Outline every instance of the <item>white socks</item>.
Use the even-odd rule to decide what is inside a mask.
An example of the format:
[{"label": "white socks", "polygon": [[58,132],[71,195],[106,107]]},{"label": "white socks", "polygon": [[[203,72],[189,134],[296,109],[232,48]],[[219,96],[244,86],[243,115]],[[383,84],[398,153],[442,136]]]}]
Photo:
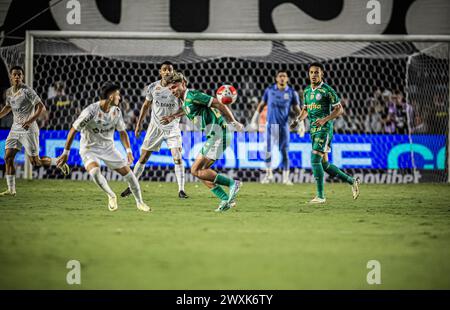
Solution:
[{"label": "white socks", "polygon": [[185,172],[184,165],[182,164],[175,164],[175,173],[178,185],[179,191],[184,191],[185,179]]},{"label": "white socks", "polygon": [[12,193],[16,192],[15,183],[15,175],[7,175],[5,176],[6,178],[8,190]]},{"label": "white socks", "polygon": [[[178,185],[179,191],[184,191],[185,179],[185,171],[183,163],[179,164],[175,164],[175,173]],[[133,171],[136,178],[139,179],[145,169],[145,164],[142,164],[138,161],[135,165]]]},{"label": "white socks", "polygon": [[288,170],[283,170],[282,175],[283,173],[283,182],[285,183],[289,182],[289,177],[290,171]]},{"label": "white socks", "polygon": [[90,170],[89,173],[91,176],[94,182],[110,197],[114,197],[116,196],[109,186],[107,181],[103,175],[102,175],[99,167],[97,167]]},{"label": "white socks", "polygon": [[[109,197],[116,197],[115,193],[112,190],[109,186],[107,181],[101,173],[101,169],[97,167],[90,170],[89,173],[92,177],[93,181],[105,192],[106,192]],[[127,175],[124,176],[124,179],[128,184],[134,196],[137,203],[143,203],[143,201],[139,183],[136,177],[131,170]]]},{"label": "white socks", "polygon": [[56,166],[57,164],[57,158],[51,158],[51,166]]},{"label": "white socks", "polygon": [[128,182],[129,188],[130,188],[133,195],[135,197],[136,203],[143,203],[142,195],[139,183],[137,178],[133,172],[131,171],[126,175],[125,174],[124,179]]},{"label": "white socks", "polygon": [[273,177],[273,173],[272,168],[266,168],[266,174],[268,178],[272,178]]},{"label": "white socks", "polygon": [[134,174],[135,175],[137,179],[139,179],[145,169],[145,164],[142,164],[138,161],[135,165],[133,170]]}]

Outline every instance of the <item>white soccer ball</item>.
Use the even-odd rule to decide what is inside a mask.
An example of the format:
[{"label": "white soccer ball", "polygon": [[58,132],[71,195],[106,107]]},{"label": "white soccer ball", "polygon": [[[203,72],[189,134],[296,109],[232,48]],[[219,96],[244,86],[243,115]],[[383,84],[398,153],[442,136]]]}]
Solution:
[{"label": "white soccer ball", "polygon": [[216,96],[217,100],[223,104],[231,104],[235,102],[237,98],[237,91],[235,87],[231,85],[224,85],[220,86],[216,93]]}]

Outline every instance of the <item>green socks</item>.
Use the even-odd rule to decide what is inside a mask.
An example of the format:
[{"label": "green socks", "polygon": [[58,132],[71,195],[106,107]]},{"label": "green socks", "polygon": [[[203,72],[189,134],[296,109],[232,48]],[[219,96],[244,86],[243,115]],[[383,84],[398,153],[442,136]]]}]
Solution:
[{"label": "green socks", "polygon": [[324,170],[322,164],[322,158],[320,155],[312,153],[311,158],[311,162],[313,174],[316,181],[317,191],[317,196],[320,198],[325,198],[324,195]]},{"label": "green socks", "polygon": [[346,174],[336,166],[328,162],[322,162],[322,158],[320,155],[312,153],[311,158],[311,162],[313,174],[316,181],[317,187],[317,196],[320,198],[325,198],[324,193],[324,171],[328,173],[330,176],[335,177],[337,176],[339,179],[352,185],[354,181],[353,177]]},{"label": "green socks", "polygon": [[217,174],[215,178],[214,182],[216,185],[215,187],[211,189],[211,192],[222,201],[230,199],[228,195],[220,185],[221,185],[229,187],[233,185],[235,181],[232,179],[222,174]]},{"label": "green socks", "polygon": [[215,179],[214,182],[216,184],[225,186],[229,187],[234,184],[234,180],[222,174],[217,174]]},{"label": "green socks", "polygon": [[323,162],[323,167],[324,171],[328,173],[330,176],[334,177],[336,176],[341,180],[350,184],[351,185],[353,184],[354,180],[352,177],[346,174],[336,166],[327,162]]},{"label": "green socks", "polygon": [[226,193],[220,185],[216,185],[215,187],[211,189],[211,192],[217,197],[221,200],[228,200],[229,198],[228,194]]}]

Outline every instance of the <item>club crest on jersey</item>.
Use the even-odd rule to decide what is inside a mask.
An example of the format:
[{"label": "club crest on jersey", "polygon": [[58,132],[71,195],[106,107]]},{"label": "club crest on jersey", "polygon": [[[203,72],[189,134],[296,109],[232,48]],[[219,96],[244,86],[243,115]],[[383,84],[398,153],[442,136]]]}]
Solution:
[{"label": "club crest on jersey", "polygon": [[317,93],[315,97],[316,97],[316,100],[320,100],[322,97],[323,96],[319,93]]},{"label": "club crest on jersey", "polygon": [[310,98],[310,100],[313,100],[314,99],[314,95],[315,94],[311,93]]},{"label": "club crest on jersey", "polygon": [[284,99],[287,100],[289,100],[290,97],[288,93],[285,93],[284,95]]},{"label": "club crest on jersey", "polygon": [[159,91],[161,88],[161,86],[158,86],[154,89],[157,91]]}]

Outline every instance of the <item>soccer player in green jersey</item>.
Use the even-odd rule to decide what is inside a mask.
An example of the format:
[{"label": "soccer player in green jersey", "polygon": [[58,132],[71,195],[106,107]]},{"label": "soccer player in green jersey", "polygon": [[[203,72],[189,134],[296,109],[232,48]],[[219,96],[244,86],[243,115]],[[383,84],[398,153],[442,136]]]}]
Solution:
[{"label": "soccer player in green jersey", "polygon": [[[166,116],[161,119],[161,124],[169,123],[178,117],[185,115],[191,120],[199,116],[201,123],[201,129],[206,132],[207,140],[201,150],[191,168],[191,174],[200,179],[212,192],[217,197],[221,200],[220,204],[216,211],[220,212],[225,211],[234,206],[237,194],[242,184],[240,181],[231,179],[224,175],[217,172],[210,168],[216,160],[220,158],[222,154],[229,145],[231,140],[231,136],[227,126],[231,125],[239,131],[242,131],[243,125],[237,121],[229,108],[217,100],[216,98],[196,90],[187,89],[187,82],[184,76],[179,72],[174,72],[168,81],[167,86],[175,97],[179,98],[181,102],[181,107],[180,111],[174,114]],[[223,186],[229,187],[229,193],[224,192]]]},{"label": "soccer player in green jersey", "polygon": [[359,195],[359,188],[360,182],[359,178],[354,178],[346,174],[336,166],[328,162],[328,154],[331,150],[331,143],[333,135],[333,120],[343,114],[343,108],[340,102],[340,98],[332,87],[323,82],[324,69],[322,64],[318,63],[313,63],[309,65],[309,73],[310,85],[305,88],[303,101],[304,106],[298,119],[291,124],[292,127],[297,126],[298,121],[301,121],[308,117],[310,124],[310,133],[312,144],[312,148],[311,161],[313,174],[317,184],[317,194],[315,198],[311,200],[311,203],[325,203],[326,201],[324,190],[324,171],[330,175],[336,177],[352,186],[353,199],[357,199]]}]

